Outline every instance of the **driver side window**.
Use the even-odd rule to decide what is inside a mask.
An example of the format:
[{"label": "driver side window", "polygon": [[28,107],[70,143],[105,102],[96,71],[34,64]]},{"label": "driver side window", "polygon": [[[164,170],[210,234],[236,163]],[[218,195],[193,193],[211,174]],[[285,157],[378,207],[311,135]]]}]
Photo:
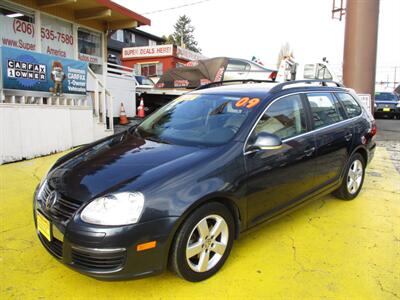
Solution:
[{"label": "driver side window", "polygon": [[307,130],[305,113],[300,96],[298,95],[290,95],[274,102],[267,110],[261,118],[255,128],[255,133],[256,135],[261,132],[265,132],[279,136],[283,140],[303,133]]}]

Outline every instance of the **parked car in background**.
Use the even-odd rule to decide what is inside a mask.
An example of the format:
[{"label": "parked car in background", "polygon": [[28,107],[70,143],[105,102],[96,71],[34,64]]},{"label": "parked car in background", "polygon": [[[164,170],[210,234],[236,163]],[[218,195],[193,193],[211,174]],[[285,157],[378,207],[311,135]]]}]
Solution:
[{"label": "parked car in background", "polygon": [[145,92],[153,88],[154,86],[154,82],[149,78],[145,76],[139,75],[135,75],[136,85],[136,92],[139,93]]},{"label": "parked car in background", "polygon": [[223,81],[231,80],[246,79],[271,80],[275,80],[277,74],[276,70],[269,69],[253,61],[249,61],[244,59],[233,58],[229,58],[225,71],[223,75]]},{"label": "parked car in background", "polygon": [[340,79],[335,73],[331,66],[325,58],[321,60],[301,62],[296,61],[292,58],[285,58],[281,60],[277,75],[276,82],[284,82],[294,80],[314,79],[321,80],[330,80],[340,82]]},{"label": "parked car in background", "polygon": [[320,86],[318,81],[299,82],[295,81],[279,84],[273,82],[231,85],[215,87],[213,83],[175,99],[144,120],[141,124],[123,132],[82,147],[59,159],[40,183],[34,195],[34,218],[38,237],[46,249],[61,262],[82,273],[101,279],[119,279],[146,276],[162,272],[168,266],[178,275],[189,281],[201,281],[215,274],[227,260],[234,241],[241,233],[265,221],[271,220],[314,198],[333,192],[339,199],[352,200],[360,193],[364,179],[366,166],[374,156],[376,127],[373,117],[358,101],[357,95],[338,84]]},{"label": "parked car in background", "polygon": [[396,94],[395,94],[391,92],[376,92],[375,95],[374,113],[375,117],[382,116],[386,116],[390,118],[394,118],[396,117],[400,118],[400,104],[399,99]]}]

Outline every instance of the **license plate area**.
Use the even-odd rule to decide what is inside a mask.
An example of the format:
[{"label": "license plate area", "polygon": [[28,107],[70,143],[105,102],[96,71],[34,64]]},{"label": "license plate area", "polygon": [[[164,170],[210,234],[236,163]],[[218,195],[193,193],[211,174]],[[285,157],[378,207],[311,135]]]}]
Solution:
[{"label": "license plate area", "polygon": [[390,108],[383,108],[383,111],[386,112],[390,112]]},{"label": "license plate area", "polygon": [[37,220],[37,228],[40,233],[50,242],[51,240],[51,222],[42,214],[38,211],[36,212]]}]

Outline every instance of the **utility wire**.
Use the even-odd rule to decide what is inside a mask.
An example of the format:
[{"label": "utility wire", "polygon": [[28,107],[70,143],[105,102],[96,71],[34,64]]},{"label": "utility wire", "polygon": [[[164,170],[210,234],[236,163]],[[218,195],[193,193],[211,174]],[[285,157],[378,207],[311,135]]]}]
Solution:
[{"label": "utility wire", "polygon": [[211,1],[212,0],[201,0],[203,1],[199,1],[190,3],[177,6],[164,9],[163,9],[142,13],[143,15],[147,15],[156,13],[160,13],[161,12],[173,10],[185,7],[187,7],[200,4],[203,3]]}]

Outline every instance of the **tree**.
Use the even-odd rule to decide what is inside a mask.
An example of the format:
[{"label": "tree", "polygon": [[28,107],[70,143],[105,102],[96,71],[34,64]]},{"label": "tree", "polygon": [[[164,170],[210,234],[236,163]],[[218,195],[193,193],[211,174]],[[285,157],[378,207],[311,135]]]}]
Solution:
[{"label": "tree", "polygon": [[171,34],[167,36],[163,35],[162,37],[165,41],[164,45],[165,44],[171,44],[176,45],[176,43],[172,35]]},{"label": "tree", "polygon": [[293,51],[291,48],[290,44],[287,41],[286,43],[282,45],[278,55],[277,66],[279,68],[280,63],[284,58],[288,58],[288,57],[293,59],[294,58]]},{"label": "tree", "polygon": [[195,39],[193,33],[195,29],[193,25],[191,25],[191,19],[185,15],[181,15],[174,26],[175,30],[173,34],[165,38],[167,44],[174,44],[188,49],[201,54],[201,50],[198,46],[198,42]]}]

